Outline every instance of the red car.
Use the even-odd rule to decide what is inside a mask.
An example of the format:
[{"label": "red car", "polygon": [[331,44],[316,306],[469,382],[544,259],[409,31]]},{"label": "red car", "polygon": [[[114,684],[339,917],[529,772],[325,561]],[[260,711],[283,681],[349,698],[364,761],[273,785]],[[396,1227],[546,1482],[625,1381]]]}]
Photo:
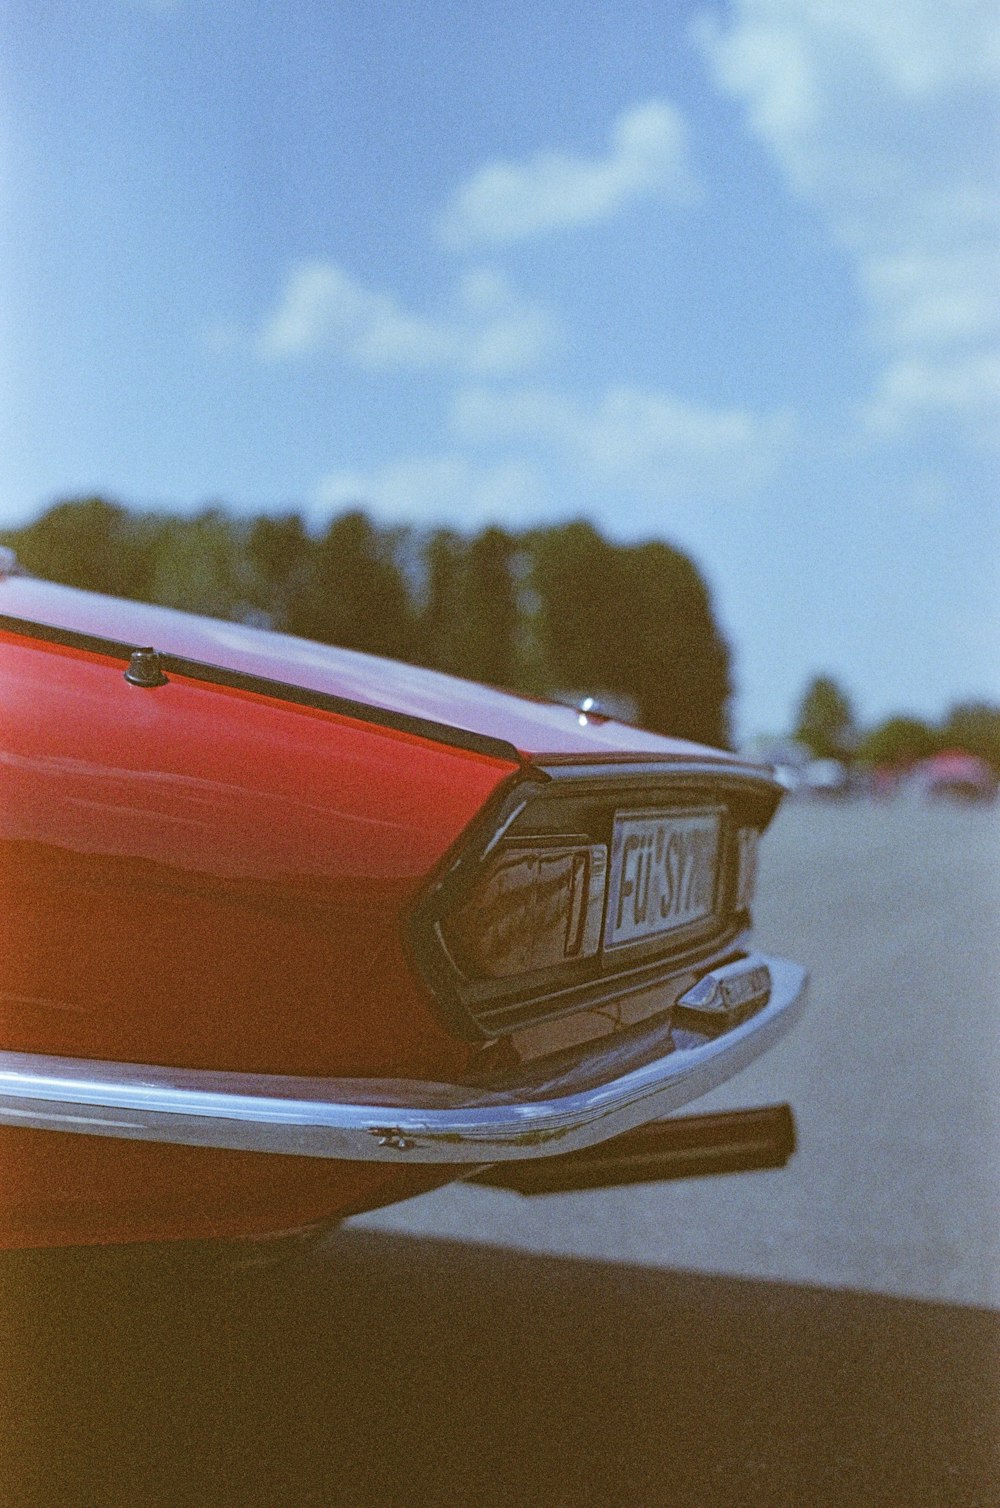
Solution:
[{"label": "red car", "polygon": [[662,1119],[747,1064],[794,1021],[804,997],[804,970],[753,950],[748,934],[758,839],[781,795],[769,772],[726,754],[358,653],[55,586],[10,572],[0,582],[0,928],[0,1244],[18,1246],[252,1236],[314,1226],[468,1176],[521,1190],[572,1187],[783,1161],[792,1143],[787,1109],[676,1121]]},{"label": "red car", "polygon": [[958,749],[941,752],[918,763],[912,772],[911,779],[914,787],[927,798],[951,798],[973,802],[992,802],[997,795],[997,779],[989,764],[985,760]]}]

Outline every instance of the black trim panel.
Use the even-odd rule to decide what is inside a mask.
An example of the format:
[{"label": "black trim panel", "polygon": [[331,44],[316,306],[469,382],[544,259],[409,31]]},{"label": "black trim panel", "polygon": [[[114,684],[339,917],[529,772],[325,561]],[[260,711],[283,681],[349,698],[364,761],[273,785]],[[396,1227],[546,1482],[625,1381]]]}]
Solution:
[{"label": "black trim panel", "polygon": [[[184,658],[160,650],[159,656],[163,671],[207,683],[266,696],[282,701],[342,715],[359,721],[405,733],[430,741],[523,766],[524,760],[514,745],[504,740],[328,693],[317,692],[297,685]],[[128,662],[133,652],[138,646],[0,614],[0,630]]]},{"label": "black trim panel", "polygon": [[[782,787],[760,766],[694,755],[662,760],[604,761],[590,766],[578,760],[532,764],[499,787],[441,865],[410,913],[409,938],[411,955],[451,1031],[475,1041],[491,1040],[543,1020],[551,1020],[662,985],[700,965],[725,957],[749,929],[750,916],[735,909],[735,853],[731,832],[744,821],[764,832],[782,796]],[[698,934],[675,938],[666,952],[663,937],[638,942],[618,954],[601,951],[591,959],[489,984],[467,976],[449,948],[442,926],[449,913],[474,887],[481,867],[499,841],[522,821],[528,808],[535,819],[544,805],[580,800],[597,802],[609,824],[616,810],[647,802],[652,794],[668,805],[722,801],[727,810],[720,876],[721,891],[711,922]],[[610,843],[610,838],[589,826],[585,812],[560,816],[554,830]]]}]

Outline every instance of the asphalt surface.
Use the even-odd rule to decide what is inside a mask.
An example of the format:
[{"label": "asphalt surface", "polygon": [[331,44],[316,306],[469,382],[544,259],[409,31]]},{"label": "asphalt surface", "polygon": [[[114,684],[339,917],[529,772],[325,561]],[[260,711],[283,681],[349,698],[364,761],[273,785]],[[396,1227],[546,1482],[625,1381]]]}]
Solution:
[{"label": "asphalt surface", "polygon": [[995,1505],[1000,1347],[997,1301],[997,979],[1000,812],[902,806],[788,807],[769,841],[758,914],[760,941],[809,963],[815,977],[811,1012],[792,1038],[700,1107],[791,1099],[800,1118],[801,1150],[784,1171],[534,1201],[474,1188],[451,1189],[350,1224],[306,1258],[267,1272],[216,1273],[191,1251],[12,1253],[0,1265],[0,1504],[66,1504],[467,1505],[721,1505],[957,1505]]}]

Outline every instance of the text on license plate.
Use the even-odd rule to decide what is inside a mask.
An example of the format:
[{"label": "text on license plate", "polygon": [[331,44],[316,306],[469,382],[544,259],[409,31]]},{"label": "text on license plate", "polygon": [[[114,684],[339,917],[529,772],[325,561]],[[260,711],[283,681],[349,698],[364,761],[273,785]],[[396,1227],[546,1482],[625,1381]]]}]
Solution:
[{"label": "text on license plate", "polygon": [[720,811],[634,812],[615,816],[609,898],[603,946],[614,947],[677,930],[709,917],[714,910],[721,835]]}]

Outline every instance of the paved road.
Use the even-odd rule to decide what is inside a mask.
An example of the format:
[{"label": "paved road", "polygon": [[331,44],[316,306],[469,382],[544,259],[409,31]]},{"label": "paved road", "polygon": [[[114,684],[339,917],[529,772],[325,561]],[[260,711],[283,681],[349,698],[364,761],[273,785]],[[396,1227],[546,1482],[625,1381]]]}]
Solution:
[{"label": "paved road", "polygon": [[490,1190],[455,1187],[354,1223],[362,1227],[502,1244],[524,1250],[810,1283],[974,1305],[1000,1305],[1000,811],[900,802],[881,805],[786,804],[766,841],[756,924],[762,944],[808,964],[813,979],[810,1010],[797,1030],[769,1055],[695,1108],[724,1107],[789,1100],[797,1112],[801,1149],[786,1170],[528,1201]]},{"label": "paved road", "polygon": [[759,912],[761,938],[810,964],[816,984],[809,1021],[767,1059],[711,1099],[721,1105],[791,1098],[799,1109],[802,1149],[787,1171],[527,1203],[488,1190],[456,1189],[356,1222],[290,1271],[215,1278],[183,1251],[12,1253],[0,1266],[0,1505],[321,1508],[826,1508],[992,1508],[996,1503],[1000,1324],[983,1305],[996,1300],[996,992],[999,811],[799,807],[784,812],[770,842]]}]

